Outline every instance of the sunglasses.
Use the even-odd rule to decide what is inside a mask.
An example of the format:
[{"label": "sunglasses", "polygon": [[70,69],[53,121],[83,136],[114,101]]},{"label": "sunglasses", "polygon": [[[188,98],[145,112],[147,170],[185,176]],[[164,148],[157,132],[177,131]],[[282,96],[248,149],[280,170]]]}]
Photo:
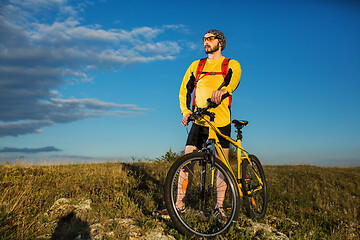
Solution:
[{"label": "sunglasses", "polygon": [[214,40],[219,38],[215,36],[214,36],[211,36],[207,37],[203,37],[203,42],[209,41],[210,42],[214,41]]}]

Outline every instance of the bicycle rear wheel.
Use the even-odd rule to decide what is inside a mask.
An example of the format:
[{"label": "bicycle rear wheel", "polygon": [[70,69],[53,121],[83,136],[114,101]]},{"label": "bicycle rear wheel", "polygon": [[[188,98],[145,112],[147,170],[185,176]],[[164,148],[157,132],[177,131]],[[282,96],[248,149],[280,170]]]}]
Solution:
[{"label": "bicycle rear wheel", "polygon": [[267,206],[268,197],[267,192],[267,185],[264,172],[260,162],[258,158],[253,155],[249,155],[251,162],[251,166],[248,160],[244,160],[242,164],[242,185],[244,196],[244,205],[248,216],[256,219],[260,219],[264,217],[266,212]]},{"label": "bicycle rear wheel", "polygon": [[[219,159],[215,159],[213,178],[213,187],[210,187],[211,166],[210,161],[205,159],[204,153],[192,153],[183,156],[174,163],[168,172],[165,183],[164,196],[166,207],[173,222],[178,229],[184,234],[191,237],[213,237],[228,231],[233,221],[237,219],[240,208],[240,197],[238,187],[230,171]],[[176,203],[179,197],[185,205],[185,209],[181,210],[177,209]],[[222,207],[217,206],[218,198],[224,200]]]}]

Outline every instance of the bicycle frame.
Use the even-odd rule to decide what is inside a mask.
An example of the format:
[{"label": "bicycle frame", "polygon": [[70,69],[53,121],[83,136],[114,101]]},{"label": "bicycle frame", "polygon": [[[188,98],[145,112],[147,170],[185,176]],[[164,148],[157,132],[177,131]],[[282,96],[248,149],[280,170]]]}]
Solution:
[{"label": "bicycle frame", "polygon": [[[241,183],[242,176],[241,175],[241,165],[244,160],[247,160],[253,169],[253,166],[248,154],[242,146],[241,143],[241,139],[237,139],[236,141],[230,137],[225,135],[214,125],[214,121],[209,120],[203,117],[202,119],[208,123],[209,127],[209,133],[208,140],[212,141],[214,145],[216,152],[221,160],[228,168],[233,175],[236,180],[239,190],[240,196],[243,197],[243,193]],[[221,145],[220,144],[218,136],[221,136],[232,144],[237,148],[237,174],[236,176],[227,158]],[[261,186],[254,190],[254,192],[261,189],[263,185],[263,183],[259,175],[254,171],[255,174]],[[214,170],[211,170],[211,188],[214,184]],[[249,195],[252,192],[248,192]]]}]

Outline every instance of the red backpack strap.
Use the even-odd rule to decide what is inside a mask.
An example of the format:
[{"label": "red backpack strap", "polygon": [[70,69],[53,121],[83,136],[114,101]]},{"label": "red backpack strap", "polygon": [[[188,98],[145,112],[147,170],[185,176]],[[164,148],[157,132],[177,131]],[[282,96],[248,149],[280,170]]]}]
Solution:
[{"label": "red backpack strap", "polygon": [[225,78],[228,72],[228,67],[230,59],[229,58],[225,58],[222,64],[222,74],[224,78]]},{"label": "red backpack strap", "polygon": [[195,109],[195,105],[196,89],[197,83],[200,78],[200,76],[202,73],[204,66],[206,62],[207,58],[204,58],[200,60],[196,71],[196,75],[195,82],[194,81],[195,86],[193,92],[193,98],[192,111],[193,113]]},{"label": "red backpack strap", "polygon": [[196,79],[195,83],[197,83],[198,79],[199,81],[200,76],[202,73],[204,66],[206,62],[207,58],[204,58],[200,60],[197,68],[196,75]]},{"label": "red backpack strap", "polygon": [[[224,78],[224,81],[219,88],[219,91],[225,84],[225,78],[228,73],[228,67],[230,59],[229,58],[225,58],[222,64],[222,74]],[[229,103],[228,108],[231,109],[232,97],[232,95],[229,95]]]},{"label": "red backpack strap", "polygon": [[228,68],[230,59],[229,58],[225,58],[222,64],[222,72],[218,74],[222,74],[224,79],[223,83],[219,86],[218,90],[219,90],[224,86],[226,85],[225,78],[228,73]]}]

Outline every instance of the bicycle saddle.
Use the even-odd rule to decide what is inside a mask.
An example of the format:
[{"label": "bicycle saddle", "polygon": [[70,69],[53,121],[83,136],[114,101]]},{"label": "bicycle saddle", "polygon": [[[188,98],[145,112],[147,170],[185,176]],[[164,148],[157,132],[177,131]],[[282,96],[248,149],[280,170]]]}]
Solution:
[{"label": "bicycle saddle", "polygon": [[236,129],[237,128],[241,128],[248,125],[249,123],[248,121],[244,120],[233,120],[232,123],[234,123]]}]

